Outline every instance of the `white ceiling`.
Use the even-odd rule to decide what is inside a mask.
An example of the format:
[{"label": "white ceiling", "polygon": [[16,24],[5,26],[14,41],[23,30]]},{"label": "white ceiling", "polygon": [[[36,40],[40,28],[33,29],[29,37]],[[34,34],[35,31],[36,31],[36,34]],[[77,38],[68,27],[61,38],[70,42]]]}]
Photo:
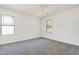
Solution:
[{"label": "white ceiling", "polygon": [[58,13],[62,11],[66,10],[79,6],[79,5],[73,4],[1,4],[0,7],[3,7],[4,8],[13,10],[25,13],[28,13],[32,15],[37,17],[41,17],[51,13],[54,14]]}]

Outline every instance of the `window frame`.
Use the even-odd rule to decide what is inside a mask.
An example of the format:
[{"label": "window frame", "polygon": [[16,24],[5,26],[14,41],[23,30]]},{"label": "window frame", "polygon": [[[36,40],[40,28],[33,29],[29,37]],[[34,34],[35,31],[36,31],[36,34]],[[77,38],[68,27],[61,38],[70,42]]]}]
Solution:
[{"label": "window frame", "polygon": [[[53,27],[52,23],[50,24],[52,25],[48,25],[48,23],[49,21],[53,22],[52,21],[52,19],[49,19],[49,20],[46,20],[46,33],[52,33],[53,30]],[[51,28],[52,30],[51,32],[48,32],[48,28]]]},{"label": "window frame", "polygon": [[[4,14],[1,14],[1,32],[1,36],[10,36],[8,35],[12,36],[10,35],[15,35],[15,16],[8,15]],[[2,24],[2,19],[4,21],[2,18],[2,17],[5,18],[3,17],[4,15],[7,16],[11,16],[14,20],[13,19],[14,24],[12,25],[6,25]],[[11,34],[3,35],[2,33],[2,26],[10,26],[14,27],[13,31],[14,29],[13,34]]]}]

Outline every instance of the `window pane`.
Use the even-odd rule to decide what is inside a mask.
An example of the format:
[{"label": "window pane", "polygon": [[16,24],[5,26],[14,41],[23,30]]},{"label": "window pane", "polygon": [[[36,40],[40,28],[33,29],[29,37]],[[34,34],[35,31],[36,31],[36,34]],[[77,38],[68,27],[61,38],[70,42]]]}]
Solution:
[{"label": "window pane", "polygon": [[14,17],[5,15],[2,15],[2,24],[5,25],[14,25]]},{"label": "window pane", "polygon": [[14,34],[14,26],[2,26],[2,35],[9,35]]},{"label": "window pane", "polygon": [[47,32],[50,33],[52,32],[52,28],[47,28]]},{"label": "window pane", "polygon": [[50,20],[51,21],[47,21],[47,25],[50,26],[52,26],[52,21]]},{"label": "window pane", "polygon": [[52,33],[52,20],[47,20],[46,23],[46,32],[51,33]]}]

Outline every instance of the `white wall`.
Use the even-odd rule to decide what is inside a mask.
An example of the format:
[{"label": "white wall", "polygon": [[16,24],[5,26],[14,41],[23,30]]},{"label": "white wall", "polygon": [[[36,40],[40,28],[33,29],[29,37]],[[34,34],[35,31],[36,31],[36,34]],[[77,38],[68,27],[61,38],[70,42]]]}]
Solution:
[{"label": "white wall", "polygon": [[[41,33],[42,33],[41,36],[47,38],[59,41],[68,43],[78,45],[79,47],[79,7],[75,8],[65,11],[62,12],[54,15],[52,15],[49,17],[45,18],[41,20],[42,22],[42,27],[41,30],[42,28]],[[46,31],[44,30],[46,30],[45,26],[46,22],[46,19],[52,19],[53,23],[52,26],[53,24],[53,30],[52,34],[46,33]]]},{"label": "white wall", "polygon": [[27,14],[25,14],[18,12],[4,9],[0,8],[0,14],[5,14],[15,16],[15,35],[14,35],[0,36],[0,45],[3,44],[14,42],[19,41],[30,39],[39,37],[40,36],[39,32],[40,34],[40,25],[39,21],[41,21],[37,19],[37,18]]},{"label": "white wall", "polygon": [[[64,42],[72,44],[79,45],[79,25],[78,27],[79,23],[79,7],[75,8],[65,11],[62,12],[54,15],[52,15],[49,17],[43,18],[45,19],[40,20],[33,16],[26,14],[25,14],[18,12],[9,10],[3,9],[0,8],[0,14],[6,14],[10,15],[15,16],[15,35],[10,35],[12,36],[8,35],[10,36],[0,36],[0,45],[3,44],[14,42],[25,40],[32,39],[33,38],[40,37],[40,35],[43,37],[55,40]],[[53,24],[53,30],[52,34],[46,33],[45,29],[46,30],[45,26],[46,28],[45,23],[46,19],[52,19],[53,23],[52,26]],[[41,24],[41,28],[40,26]]]}]

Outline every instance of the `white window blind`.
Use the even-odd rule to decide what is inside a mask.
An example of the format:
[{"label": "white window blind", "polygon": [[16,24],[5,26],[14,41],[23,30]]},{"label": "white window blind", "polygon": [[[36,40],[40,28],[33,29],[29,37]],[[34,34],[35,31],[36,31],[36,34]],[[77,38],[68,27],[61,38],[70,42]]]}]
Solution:
[{"label": "white window blind", "polygon": [[13,35],[14,33],[14,17],[13,16],[3,15],[2,16],[2,24],[1,29],[2,27],[1,32],[1,34],[4,35]]}]

